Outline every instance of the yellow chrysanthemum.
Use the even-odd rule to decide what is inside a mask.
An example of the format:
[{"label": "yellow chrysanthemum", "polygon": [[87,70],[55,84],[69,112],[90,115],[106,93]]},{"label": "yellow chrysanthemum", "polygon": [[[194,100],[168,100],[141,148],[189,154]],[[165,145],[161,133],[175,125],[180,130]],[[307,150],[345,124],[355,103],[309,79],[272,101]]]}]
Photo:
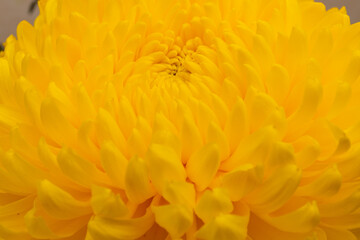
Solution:
[{"label": "yellow chrysanthemum", "polygon": [[9,36],[0,63],[0,240],[60,239],[65,240],[195,239],[218,240],[355,240],[360,238],[360,24],[351,24],[344,8],[326,11],[324,5],[310,0],[51,0],[40,0],[40,15],[33,26],[22,21],[17,28],[17,38]]}]

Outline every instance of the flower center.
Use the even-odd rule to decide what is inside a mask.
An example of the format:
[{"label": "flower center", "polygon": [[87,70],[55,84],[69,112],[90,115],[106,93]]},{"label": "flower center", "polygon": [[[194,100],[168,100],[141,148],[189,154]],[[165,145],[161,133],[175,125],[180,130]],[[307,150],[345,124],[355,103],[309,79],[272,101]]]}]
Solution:
[{"label": "flower center", "polygon": [[187,81],[191,72],[188,66],[189,62],[193,62],[194,60],[192,56],[194,52],[192,51],[182,51],[180,54],[170,60],[170,63],[169,68],[166,72],[171,76],[181,78],[182,80]]},{"label": "flower center", "polygon": [[156,82],[152,82],[151,86],[157,85],[161,82],[165,81],[174,82],[186,82],[190,81],[191,74],[195,73],[199,65],[197,62],[195,57],[197,53],[198,47],[202,45],[202,40],[197,37],[189,40],[185,43],[180,39],[175,39],[173,44],[168,46],[168,50],[163,52],[165,56],[158,61],[154,63],[150,70],[152,73],[158,76],[152,79]]}]

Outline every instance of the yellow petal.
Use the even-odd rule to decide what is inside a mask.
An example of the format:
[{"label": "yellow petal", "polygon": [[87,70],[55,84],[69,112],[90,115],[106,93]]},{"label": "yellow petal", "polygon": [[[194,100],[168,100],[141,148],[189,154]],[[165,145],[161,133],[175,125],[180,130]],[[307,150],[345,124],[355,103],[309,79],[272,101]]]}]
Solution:
[{"label": "yellow petal", "polygon": [[197,216],[203,220],[206,223],[210,222],[213,218],[222,214],[226,214],[232,212],[233,208],[233,205],[231,201],[224,190],[222,189],[217,188],[210,191],[211,190],[206,190],[199,200],[195,208],[195,212]]},{"label": "yellow petal", "polygon": [[[70,93],[70,85],[72,84],[71,80],[66,71],[66,69],[65,69],[59,65],[52,65],[50,69],[50,78],[60,89],[66,93]],[[85,65],[84,64],[85,63],[81,62],[82,64],[78,64],[81,66]],[[82,78],[79,78],[79,82],[81,79]],[[53,60],[56,61],[57,63],[57,60]],[[51,41],[51,39],[48,40]],[[38,73],[41,74],[41,73],[42,72]]]},{"label": "yellow petal", "polygon": [[125,190],[128,198],[135,203],[139,203],[143,202],[154,195],[154,191],[149,179],[148,172],[145,161],[142,159],[137,157],[133,157],[129,162],[126,170],[125,179]]},{"label": "yellow petal", "polygon": [[71,179],[77,183],[83,186],[88,187],[93,183],[104,184],[108,184],[108,178],[101,170],[97,169],[95,165],[87,160],[82,158],[78,156],[70,149],[66,148],[61,150],[57,157],[58,164],[63,173]]},{"label": "yellow petal", "polygon": [[136,127],[136,128],[139,132],[147,144],[149,144],[151,140],[152,134],[152,129],[147,120],[140,116],[137,118]]},{"label": "yellow petal", "polygon": [[93,104],[85,88],[82,84],[79,84],[76,88],[75,93],[76,101],[76,105],[79,117],[84,121],[85,120],[94,119],[95,113],[94,105]]},{"label": "yellow petal", "polygon": [[347,151],[351,147],[351,143],[350,140],[344,131],[337,126],[333,124],[329,123],[329,127],[331,131],[337,142],[337,146],[333,154],[334,155],[338,155],[342,154]]},{"label": "yellow petal", "polygon": [[65,68],[73,68],[77,61],[81,59],[81,47],[79,42],[73,38],[68,35],[62,35],[58,37],[56,44],[57,55],[58,57],[63,63]]},{"label": "yellow petal", "polygon": [[293,195],[297,188],[300,181],[301,172],[296,165],[290,165],[292,164],[279,167],[273,173],[266,181],[248,196],[246,198],[250,205],[257,211],[264,213],[267,212],[272,212],[280,207]]},{"label": "yellow petal", "polygon": [[253,43],[253,54],[263,71],[266,71],[273,65],[274,61],[274,57],[273,52],[270,47],[262,36],[258,34],[254,36]]},{"label": "yellow petal", "polygon": [[38,190],[38,196],[41,203],[46,212],[52,216],[59,219],[70,219],[90,214],[92,213],[91,208],[89,202],[84,202],[77,200],[67,192],[63,190],[47,180],[43,180],[40,184]]},{"label": "yellow petal", "polygon": [[263,93],[251,87],[248,91],[246,95],[245,102],[246,103],[249,116],[249,123],[250,131],[253,132],[260,128],[264,126],[271,117],[276,111],[277,105],[276,107],[276,102],[270,96]]},{"label": "yellow petal", "polygon": [[40,114],[41,103],[41,99],[38,93],[39,92],[37,92],[33,90],[29,90],[25,92],[24,96],[25,104],[27,111],[31,118],[37,128],[42,129],[41,124],[42,126]]},{"label": "yellow petal", "polygon": [[7,132],[18,125],[22,118],[19,114],[4,106],[0,106],[0,125],[2,129],[1,132]]},{"label": "yellow petal", "polygon": [[358,238],[350,231],[341,229],[331,228],[322,227],[322,228],[325,232],[327,237],[327,240],[336,240],[340,239],[345,240],[357,240]]},{"label": "yellow petal", "polygon": [[316,140],[320,147],[319,158],[322,159],[326,159],[330,157],[339,155],[339,156],[349,150],[350,144],[351,144],[348,137],[346,135],[341,129],[332,123],[323,119],[318,119],[313,122],[311,127],[308,131],[308,136],[309,136]]},{"label": "yellow petal", "polygon": [[100,167],[100,155],[98,145],[97,147],[94,138],[95,140],[95,129],[94,122],[89,120],[81,123],[78,130],[76,146],[78,155],[85,159],[87,159],[98,167]]},{"label": "yellow petal", "polygon": [[246,137],[237,148],[233,154],[228,159],[221,163],[220,170],[230,171],[235,168],[244,164],[248,163],[257,165],[258,164],[262,165],[269,154],[272,146],[277,137],[277,133],[273,127],[260,128],[261,129]]},{"label": "yellow petal", "polygon": [[211,219],[211,221],[205,224],[196,234],[197,238],[207,240],[245,240],[247,237],[247,232],[248,216],[241,216],[229,214],[223,214]]},{"label": "yellow petal", "polygon": [[351,60],[347,67],[347,68],[343,77],[343,79],[351,84],[353,82],[359,77],[360,73],[360,56],[359,52],[355,52],[354,55]]},{"label": "yellow petal", "polygon": [[76,234],[84,228],[89,220],[90,216],[85,216],[77,218],[66,220],[61,220],[52,218],[46,215],[41,208],[35,200],[35,207],[26,214],[24,218],[26,226],[30,235],[34,238],[43,239],[55,238],[58,239],[70,237]]},{"label": "yellow petal", "polygon": [[330,30],[326,28],[325,28],[321,30],[320,30],[317,35],[317,39],[314,42],[314,46],[312,50],[315,57],[320,60],[324,60],[324,58],[326,58],[331,51],[333,47],[334,43],[334,39],[332,34]]},{"label": "yellow petal", "polygon": [[47,225],[45,221],[42,218],[35,215],[35,210],[33,209],[29,211],[25,217],[25,222],[26,222],[29,233],[34,237],[39,238],[56,238],[57,236]]},{"label": "yellow petal", "polygon": [[209,186],[215,175],[218,170],[220,163],[220,158],[219,147],[215,144],[207,144],[198,151],[193,154],[188,161],[186,167],[187,174],[189,179],[194,182],[198,191],[202,191]]},{"label": "yellow petal", "polygon": [[[299,66],[299,65],[303,64],[304,60],[307,56],[307,37],[305,33],[299,28],[295,25],[291,26],[289,22],[286,22],[287,26],[289,26],[291,31],[288,43],[287,53],[288,57],[292,61],[287,61],[285,64],[289,70],[290,73],[296,71]],[[297,5],[298,3],[297,1],[287,0],[285,5],[289,5],[285,9],[288,10],[288,17],[291,18],[295,17],[298,18],[298,17],[297,13],[295,16],[295,11],[296,13],[299,8],[292,5]],[[294,13],[294,16],[290,15]]]},{"label": "yellow petal", "polygon": [[170,121],[162,114],[156,114],[153,128],[152,143],[166,145],[173,149],[176,153],[180,155],[181,151],[180,142],[177,136],[176,135],[177,131],[176,129]]},{"label": "yellow petal", "polygon": [[[231,45],[231,50],[234,51],[236,58],[235,66],[238,65],[238,66],[242,66],[247,65],[252,67],[253,69],[260,70],[260,67],[258,62],[255,57],[251,52],[251,51],[246,48],[242,48],[241,46]],[[254,34],[245,23],[239,23],[236,27],[239,32],[242,31],[241,34],[243,34],[242,37],[247,43],[245,44],[252,44],[254,40],[255,36]]]},{"label": "yellow petal", "polygon": [[19,42],[22,46],[24,48],[31,53],[31,54],[36,56],[36,36],[34,27],[28,22],[24,20],[20,22],[17,28],[17,34],[19,41]]},{"label": "yellow petal", "polygon": [[[34,197],[30,195],[25,197],[15,200],[7,204],[2,204],[0,207],[0,217],[4,217],[12,215],[15,215],[22,212],[27,211],[32,208]],[[8,195],[6,198],[10,198]]]},{"label": "yellow petal", "polygon": [[320,215],[317,206],[316,202],[308,202],[308,203],[292,212],[283,215],[277,216],[270,215],[262,216],[263,219],[273,226],[281,230],[286,232],[301,233],[306,233],[314,229],[315,225],[316,227],[320,220]]},{"label": "yellow petal", "polygon": [[200,132],[193,120],[192,121],[191,117],[186,115],[184,118],[182,125],[181,131],[182,159],[182,163],[186,163],[192,154],[202,146],[203,142]]},{"label": "yellow petal", "polygon": [[273,27],[269,22],[261,20],[258,20],[257,22],[257,26],[256,33],[262,36],[266,41],[266,42],[270,43],[270,47],[272,42],[273,44],[276,37],[275,34]]},{"label": "yellow petal", "polygon": [[220,80],[222,75],[217,65],[212,61],[205,56],[200,54],[196,54],[194,57],[200,64],[200,66],[203,70],[205,74],[216,80]]},{"label": "yellow petal", "polygon": [[306,85],[306,87],[301,105],[297,111],[290,117],[288,121],[289,129],[287,135],[289,139],[293,139],[297,137],[305,131],[306,125],[305,123],[311,119],[316,111],[319,104],[322,98],[322,87],[320,81],[317,79],[309,79]]},{"label": "yellow petal", "polygon": [[38,152],[40,159],[47,168],[53,171],[59,167],[56,159],[56,155],[52,152],[51,151],[49,146],[43,138],[41,139],[40,139],[38,147]]},{"label": "yellow petal", "polygon": [[[28,160],[32,165],[38,166],[42,163],[35,158],[33,157],[37,155],[36,149],[33,145],[28,142],[37,141],[37,137],[34,136],[38,135],[32,130],[34,129],[29,129],[26,127],[18,128],[20,127],[14,127],[10,132],[10,140],[12,147],[12,148],[18,155],[23,157],[23,158]],[[35,137],[35,139],[32,138]]]},{"label": "yellow petal", "polygon": [[[72,32],[76,39],[83,39],[81,38],[85,35],[85,31],[88,29],[89,23],[88,19],[86,19],[83,15],[78,12],[74,12],[70,13],[69,19],[73,24],[69,27],[73,30]],[[48,2],[47,7],[52,6]],[[54,12],[53,14],[55,14]]]},{"label": "yellow petal", "polygon": [[163,192],[163,196],[169,203],[173,204],[184,205],[193,208],[195,204],[195,195],[196,197],[194,185],[192,183],[184,182],[169,182],[166,187],[165,187]]},{"label": "yellow petal", "polygon": [[320,151],[320,147],[317,141],[309,136],[304,136],[299,138],[293,143],[292,144],[294,147],[296,153],[295,156],[295,160],[298,166],[302,169],[308,167],[315,162],[319,155]]},{"label": "yellow petal", "polygon": [[128,140],[127,141],[127,149],[129,153],[129,155],[133,156],[136,155],[142,157],[144,157],[148,147],[148,144],[137,128],[133,128],[132,132],[130,135]]},{"label": "yellow petal", "polygon": [[69,122],[60,111],[56,104],[54,99],[48,98],[42,102],[40,110],[41,120],[45,129],[47,130],[47,134],[54,140],[58,143],[62,145],[71,145],[76,137],[76,129]]},{"label": "yellow petal", "polygon": [[99,138],[100,143],[102,143],[106,141],[113,141],[116,145],[121,151],[126,153],[125,145],[125,141],[124,137],[119,128],[116,122],[110,114],[110,113],[103,109],[100,109],[98,114],[96,123],[98,136]]},{"label": "yellow petal", "polygon": [[[344,197],[340,197],[340,199],[336,198],[333,200],[334,199],[330,199],[328,200],[330,201],[319,204],[319,210],[321,214],[321,216],[326,217],[330,217],[343,216],[354,213],[356,211],[360,208],[360,190],[358,189],[352,193],[348,196]],[[340,190],[339,194],[343,195]]]},{"label": "yellow petal", "polygon": [[214,121],[216,123],[217,123],[217,119],[214,113],[209,106],[205,104],[206,103],[200,101],[198,104],[197,115],[197,124],[203,136],[206,136],[210,123]]},{"label": "yellow petal", "polygon": [[241,166],[234,170],[230,172],[225,174],[222,178],[221,183],[221,187],[225,189],[229,195],[232,201],[238,201],[241,199],[256,187],[260,182],[262,174],[262,167],[256,166],[250,164],[246,164]]},{"label": "yellow petal", "polygon": [[193,221],[193,216],[192,209],[180,204],[170,204],[168,205],[153,207],[152,209],[154,213],[155,217],[155,221],[162,227],[168,231],[173,240],[181,237],[191,226]]},{"label": "yellow petal", "polygon": [[142,116],[143,117],[151,122],[153,121],[154,111],[152,102],[147,95],[141,91],[139,91],[139,100],[136,107],[138,115]]},{"label": "yellow petal", "polygon": [[122,116],[122,120],[120,121],[119,125],[124,134],[125,137],[128,137],[130,135],[131,131],[131,129],[135,126],[136,122],[136,116],[134,112],[134,110],[129,101],[126,97],[125,98],[124,96],[120,98],[119,105],[119,115]]},{"label": "yellow petal", "polygon": [[[254,214],[250,216],[250,220],[249,224],[248,233],[253,239],[266,239],[287,240],[292,239],[297,240],[312,239],[323,240],[327,240],[326,234],[324,232],[320,227],[314,229],[314,230],[307,233],[295,233],[282,231],[275,227],[265,222]],[[258,230],[261,229],[261,231]]]},{"label": "yellow petal", "polygon": [[295,163],[294,158],[293,148],[291,144],[280,142],[276,142],[274,145],[268,160],[267,159],[266,165],[266,169],[267,173],[271,172],[275,169],[280,166],[283,166],[289,164],[293,164]]},{"label": "yellow petal", "polygon": [[55,101],[55,103],[59,108],[60,112],[62,112],[66,118],[67,119],[73,123],[75,123],[76,120],[74,118],[76,115],[75,110],[71,101],[68,95],[53,82],[50,82],[48,86],[47,93],[49,97]]},{"label": "yellow petal", "polygon": [[118,149],[112,142],[107,142],[102,146],[101,151],[101,163],[105,171],[108,175],[111,180],[115,184],[120,188],[124,189],[125,185],[124,180],[125,182],[125,176],[126,170],[128,163],[128,161]]},{"label": "yellow petal", "polygon": [[360,227],[360,213],[357,212],[357,213],[352,214],[343,216],[329,217],[330,218],[326,217],[322,218],[322,222],[328,226],[334,227],[342,229],[359,229]]},{"label": "yellow petal", "polygon": [[248,126],[248,121],[244,101],[240,98],[238,98],[235,104],[225,125],[225,133],[228,139],[229,139],[229,143],[231,152],[233,152],[237,147],[244,136],[246,134]]},{"label": "yellow petal", "polygon": [[287,71],[282,65],[276,64],[271,68],[271,69],[268,76],[266,80],[267,89],[268,89],[270,95],[275,99],[278,104],[283,104],[283,102],[289,90],[290,85],[290,81],[289,76]]},{"label": "yellow petal", "polygon": [[110,189],[101,187],[99,186],[93,186],[92,189],[91,205],[95,215],[100,217],[109,218],[115,219],[122,218],[127,215],[128,211],[127,207],[124,203],[120,195],[118,194],[114,194]]},{"label": "yellow petal", "polygon": [[37,186],[42,179],[44,179],[44,175],[41,170],[19,156],[11,150],[6,153],[0,152],[0,162],[2,167],[0,169],[0,175],[1,179],[3,179],[0,183],[0,189],[6,192],[24,195],[35,192]]},{"label": "yellow petal", "polygon": [[206,142],[209,144],[214,143],[218,146],[219,149],[220,159],[222,161],[228,158],[230,151],[229,144],[225,134],[219,126],[213,122],[211,123],[210,123],[207,134]]},{"label": "yellow petal", "polygon": [[158,192],[162,192],[167,182],[174,181],[184,181],[186,178],[186,173],[179,156],[173,149],[167,146],[156,144],[152,144],[149,148],[146,158],[147,163],[149,171],[150,178]]},{"label": "yellow petal", "polygon": [[341,112],[347,105],[351,96],[351,86],[349,83],[345,82],[339,82],[336,91],[336,95],[333,102],[328,114],[329,116],[329,118],[331,118],[335,117],[341,113]]},{"label": "yellow petal", "polygon": [[354,149],[354,150],[347,153],[339,157],[339,162],[337,165],[340,172],[344,181],[347,181],[359,177],[360,162],[359,160],[360,154],[360,149]]},{"label": "yellow petal", "polygon": [[217,116],[221,125],[219,126],[224,127],[229,115],[229,110],[228,108],[222,99],[218,96],[214,94],[212,94],[212,109],[214,109],[214,112]]},{"label": "yellow petal", "polygon": [[[83,60],[79,60],[75,65],[73,71],[74,78],[79,82],[78,89],[74,90],[78,93],[75,94],[80,94],[80,96],[78,95],[77,97],[83,98],[86,94],[82,96],[81,89],[84,82],[86,81],[87,77],[87,71],[86,62]],[[85,88],[85,86],[83,87]],[[85,90],[87,89],[83,89]],[[80,98],[79,100],[81,100]],[[82,99],[84,100],[86,99]]]},{"label": "yellow petal", "polygon": [[117,220],[109,219],[98,217],[94,217],[88,224],[88,230],[93,239],[108,239],[115,240],[132,239],[136,239],[140,237],[148,231],[154,223],[154,217],[151,211],[148,209],[145,215],[137,218],[125,219]]},{"label": "yellow petal", "polygon": [[341,175],[337,169],[336,165],[334,165],[321,174],[321,175],[312,180],[303,179],[307,182],[311,181],[311,182],[307,184],[300,186],[296,192],[296,195],[305,196],[311,196],[315,198],[324,198],[329,197],[337,193],[339,190],[341,186]]}]

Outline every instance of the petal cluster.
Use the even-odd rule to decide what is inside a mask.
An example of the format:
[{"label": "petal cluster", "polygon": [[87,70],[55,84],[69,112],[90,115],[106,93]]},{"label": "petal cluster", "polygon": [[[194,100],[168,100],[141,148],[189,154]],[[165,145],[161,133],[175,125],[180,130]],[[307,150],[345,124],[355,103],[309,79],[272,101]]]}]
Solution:
[{"label": "petal cluster", "polygon": [[17,240],[57,239],[62,240],[202,239],[209,240],[295,240],[314,239],[323,240],[360,240],[360,24],[351,24],[344,8],[326,10],[324,4],[307,0],[39,0],[40,14],[33,26],[24,21],[17,26],[17,38],[9,36],[4,52],[0,52],[0,239]]}]

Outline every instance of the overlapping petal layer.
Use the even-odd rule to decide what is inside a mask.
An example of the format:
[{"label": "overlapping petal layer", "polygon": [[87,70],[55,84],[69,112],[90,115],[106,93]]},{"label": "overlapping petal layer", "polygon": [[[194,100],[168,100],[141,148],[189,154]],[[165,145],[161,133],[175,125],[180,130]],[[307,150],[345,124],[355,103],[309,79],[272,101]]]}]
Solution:
[{"label": "overlapping petal layer", "polygon": [[360,239],[360,78],[360,24],[351,24],[344,8],[325,10],[325,5],[308,0],[86,0],[39,0],[40,15],[33,26],[26,22],[18,24],[17,39],[10,35],[0,59],[0,239],[11,240],[60,239],[65,240],[185,239],[232,240],[262,240],[317,239],[321,240]]}]

